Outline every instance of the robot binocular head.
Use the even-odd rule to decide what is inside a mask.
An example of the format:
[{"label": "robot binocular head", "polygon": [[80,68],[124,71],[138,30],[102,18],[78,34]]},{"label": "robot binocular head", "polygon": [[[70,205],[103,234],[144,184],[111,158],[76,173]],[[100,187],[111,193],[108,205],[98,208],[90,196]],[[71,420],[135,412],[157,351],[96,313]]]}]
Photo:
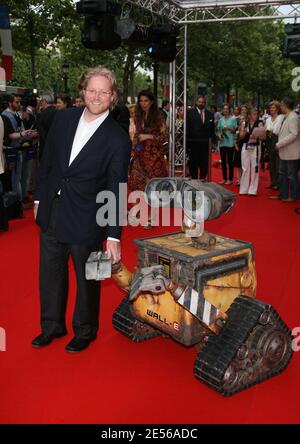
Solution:
[{"label": "robot binocular head", "polygon": [[197,223],[217,218],[231,209],[236,201],[236,194],[214,183],[210,183],[199,180],[191,180],[183,178],[154,178],[149,181],[146,186],[145,191],[147,202],[151,207],[173,207],[182,208],[186,216],[192,221]]}]

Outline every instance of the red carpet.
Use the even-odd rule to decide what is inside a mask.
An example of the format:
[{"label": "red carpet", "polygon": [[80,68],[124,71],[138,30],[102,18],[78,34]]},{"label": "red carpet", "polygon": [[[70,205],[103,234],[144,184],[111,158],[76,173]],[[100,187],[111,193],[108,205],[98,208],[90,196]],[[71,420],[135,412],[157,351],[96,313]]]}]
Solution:
[{"label": "red carpet", "polygon": [[[31,339],[39,333],[38,272],[38,232],[29,209],[25,219],[10,222],[10,232],[0,235],[0,258],[1,272],[0,295],[0,326],[6,330],[7,340],[7,352],[0,352],[0,423],[255,423],[299,423],[300,417],[300,353],[295,353],[291,363],[285,372],[265,382],[229,398],[222,397],[194,378],[193,366],[196,353],[194,348],[187,349],[171,340],[159,338],[140,344],[133,343],[112,328],[111,320],[113,311],[124,295],[111,280],[103,284],[100,321],[101,325],[99,337],[85,352],[75,355],[64,352],[64,346],[72,338],[71,319],[74,297],[70,298],[68,310],[69,335],[40,350],[31,348]],[[299,276],[300,272],[300,216],[293,211],[299,204],[272,201],[267,198],[267,173],[262,173],[258,197],[240,196],[232,212],[205,225],[209,231],[223,235],[252,242],[254,246],[258,279],[258,298],[272,304],[291,328],[300,326]],[[132,243],[133,239],[158,234],[162,229],[146,230],[129,227],[124,230],[123,245],[123,261],[131,271],[136,263],[136,246]],[[220,170],[213,170],[214,178],[219,180]],[[76,292],[72,273],[71,293]]]}]

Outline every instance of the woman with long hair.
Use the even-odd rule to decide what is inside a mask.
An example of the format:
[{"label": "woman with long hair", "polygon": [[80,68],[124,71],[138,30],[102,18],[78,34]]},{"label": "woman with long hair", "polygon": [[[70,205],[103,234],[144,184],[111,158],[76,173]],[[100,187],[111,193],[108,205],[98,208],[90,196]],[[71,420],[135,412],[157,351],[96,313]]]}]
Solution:
[{"label": "woman with long hair", "polygon": [[157,177],[164,177],[168,176],[167,162],[164,157],[163,145],[168,141],[168,130],[164,119],[158,108],[154,95],[148,90],[144,90],[139,93],[135,113],[135,125],[136,129],[133,139],[133,160],[129,180],[129,187],[131,191],[138,190],[144,191],[147,181],[152,178]]},{"label": "woman with long hair", "polygon": [[[144,191],[147,181],[152,178],[159,177],[166,177],[168,174],[167,162],[164,157],[164,145],[168,139],[168,130],[164,119],[157,105],[154,95],[148,90],[142,90],[138,96],[138,100],[135,111],[135,132],[133,138],[132,159],[128,181],[130,190],[133,191],[139,190]],[[151,221],[148,217],[148,222],[141,221],[145,228],[151,228]]]}]

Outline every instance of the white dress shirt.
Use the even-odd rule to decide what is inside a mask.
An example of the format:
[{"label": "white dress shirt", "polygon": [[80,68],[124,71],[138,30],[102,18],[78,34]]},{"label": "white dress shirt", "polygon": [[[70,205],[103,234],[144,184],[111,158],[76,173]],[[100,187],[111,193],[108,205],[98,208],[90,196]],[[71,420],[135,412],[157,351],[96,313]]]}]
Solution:
[{"label": "white dress shirt", "polygon": [[69,166],[77,156],[88,141],[107,117],[109,115],[109,111],[107,111],[99,117],[91,122],[87,122],[85,119],[85,109],[79,121],[76,132],[74,138],[70,157]]}]

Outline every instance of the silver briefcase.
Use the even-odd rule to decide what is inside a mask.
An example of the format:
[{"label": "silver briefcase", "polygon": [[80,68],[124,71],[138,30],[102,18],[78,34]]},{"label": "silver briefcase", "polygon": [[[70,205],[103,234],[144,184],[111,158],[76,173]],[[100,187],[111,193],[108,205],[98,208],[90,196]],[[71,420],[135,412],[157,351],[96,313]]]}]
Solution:
[{"label": "silver briefcase", "polygon": [[112,266],[111,261],[108,257],[107,252],[97,251],[99,252],[91,252],[85,265],[85,276],[87,280],[96,280],[96,281],[105,279],[111,277]]}]

